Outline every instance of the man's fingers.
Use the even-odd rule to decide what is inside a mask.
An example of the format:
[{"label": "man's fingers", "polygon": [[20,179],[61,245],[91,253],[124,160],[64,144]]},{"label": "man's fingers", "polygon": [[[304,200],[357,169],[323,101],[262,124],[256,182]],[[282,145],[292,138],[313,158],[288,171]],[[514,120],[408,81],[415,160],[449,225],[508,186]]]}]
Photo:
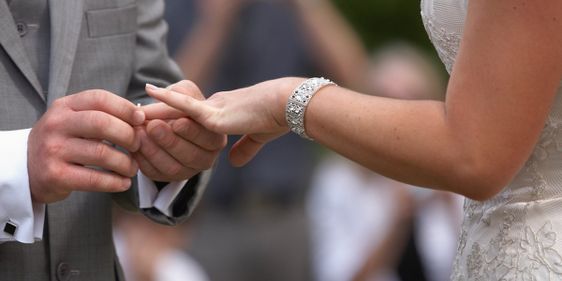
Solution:
[{"label": "man's fingers", "polygon": [[206,170],[211,168],[214,162],[215,156],[218,151],[211,152],[204,149],[195,144],[190,141],[183,138],[174,133],[165,122],[157,120],[150,122],[147,126],[147,133],[154,142],[171,156],[185,167],[189,167],[193,169],[202,170]]},{"label": "man's fingers", "polygon": [[70,138],[65,143],[65,151],[62,157],[67,162],[88,166],[92,166],[99,167],[108,171],[114,172],[124,177],[131,177],[135,176],[138,170],[138,165],[131,157],[107,144],[100,141],[89,140],[76,138]]},{"label": "man's fingers", "polygon": [[74,111],[88,111],[92,110],[97,111],[101,111],[116,117],[133,126],[140,125],[144,122],[145,118],[144,112],[132,103],[129,101],[115,94],[102,90],[88,90],[83,92],[65,97],[64,100],[66,105]]},{"label": "man's fingers", "polygon": [[231,164],[236,167],[241,167],[248,163],[259,151],[263,147],[265,143],[257,141],[248,135],[244,135],[240,140],[235,143],[230,151],[229,156]]},{"label": "man's fingers", "polygon": [[140,152],[133,153],[133,157],[138,164],[140,169],[145,176],[153,180],[159,181],[163,179],[162,174],[162,173],[155,168]]},{"label": "man's fingers", "polygon": [[75,112],[73,118],[74,122],[69,122],[67,126],[67,130],[72,136],[90,139],[105,140],[122,147],[131,152],[137,151],[140,146],[140,139],[135,134],[133,127],[121,120],[109,114],[99,111],[78,111],[80,112]]},{"label": "man's fingers", "polygon": [[171,125],[174,133],[202,148],[209,151],[215,151],[223,149],[226,145],[227,139],[225,135],[212,132],[208,130],[201,125],[197,123],[190,119],[184,118],[179,118],[181,119],[174,120]]},{"label": "man's fingers", "polygon": [[182,174],[182,173],[186,168],[161,148],[142,130],[137,130],[137,135],[140,136],[142,145],[139,151],[142,156],[149,161],[149,163],[159,171],[163,175],[170,177]]},{"label": "man's fingers", "polygon": [[65,172],[66,175],[64,180],[68,190],[79,191],[102,192],[121,192],[127,190],[131,185],[131,179],[128,177],[123,177],[112,173],[76,165],[68,165],[68,166]]}]

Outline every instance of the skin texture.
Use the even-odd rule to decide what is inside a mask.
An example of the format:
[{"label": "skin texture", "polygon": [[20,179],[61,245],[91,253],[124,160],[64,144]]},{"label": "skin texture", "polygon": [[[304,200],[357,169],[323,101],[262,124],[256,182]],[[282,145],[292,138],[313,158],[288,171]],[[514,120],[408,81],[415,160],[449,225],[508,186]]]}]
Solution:
[{"label": "skin texture", "polygon": [[[474,0],[469,3],[464,35],[448,87],[446,101],[409,101],[363,95],[343,88],[330,86],[323,89],[311,100],[305,118],[306,132],[318,142],[376,172],[407,183],[455,192],[477,200],[485,200],[498,193],[514,176],[528,158],[540,134],[562,78],[562,2],[557,0],[528,1],[522,0]],[[285,105],[290,93],[304,79],[286,78],[264,82],[248,88],[218,93],[204,102],[169,90],[149,88],[148,94],[180,110],[207,128],[218,133],[246,135],[231,151],[231,161],[239,166],[250,160],[264,143],[287,132],[284,116]],[[148,117],[156,113],[145,111]]]}]

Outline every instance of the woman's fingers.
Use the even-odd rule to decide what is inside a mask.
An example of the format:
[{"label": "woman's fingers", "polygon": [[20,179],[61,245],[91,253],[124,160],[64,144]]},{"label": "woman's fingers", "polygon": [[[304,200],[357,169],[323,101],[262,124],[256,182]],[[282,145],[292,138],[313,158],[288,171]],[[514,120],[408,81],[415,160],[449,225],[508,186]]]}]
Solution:
[{"label": "woman's fingers", "polygon": [[259,151],[263,147],[265,143],[257,141],[248,135],[244,135],[242,138],[235,143],[229,153],[229,158],[232,165],[236,167],[241,167],[248,163]]},{"label": "woman's fingers", "polygon": [[171,107],[165,103],[154,103],[142,107],[143,111],[144,111],[146,116],[146,120],[150,120],[159,119],[163,120],[178,119],[188,115],[184,112],[175,108]]},{"label": "woman's fingers", "polygon": [[252,159],[253,159],[263,146],[270,141],[275,139],[285,133],[259,134],[245,135],[239,140],[234,144],[229,154],[230,161],[233,166],[238,167],[244,166],[246,164]]},{"label": "woman's fingers", "polygon": [[170,106],[184,112],[190,117],[196,120],[201,123],[205,123],[205,116],[210,116],[214,109],[207,105],[202,101],[196,99],[190,96],[179,93],[174,91],[170,89],[166,89],[160,88],[150,84],[146,84],[146,89],[147,93],[154,98],[165,103]]}]

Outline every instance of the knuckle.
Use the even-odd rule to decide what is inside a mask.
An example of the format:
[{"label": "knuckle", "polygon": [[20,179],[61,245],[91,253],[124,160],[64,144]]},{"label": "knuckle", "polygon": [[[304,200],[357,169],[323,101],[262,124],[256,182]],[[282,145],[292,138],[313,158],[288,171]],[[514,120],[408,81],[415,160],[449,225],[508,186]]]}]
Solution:
[{"label": "knuckle", "polygon": [[166,134],[160,141],[160,145],[165,148],[168,149],[172,149],[178,147],[180,144],[180,139],[174,134]]},{"label": "knuckle", "polygon": [[66,97],[62,97],[64,98],[59,98],[53,101],[53,102],[51,106],[51,108],[57,108],[64,107],[66,104]]},{"label": "knuckle", "polygon": [[55,132],[59,131],[65,115],[63,114],[53,114],[53,112],[48,113],[50,114],[45,115],[45,117],[42,121],[42,125],[46,132]]},{"label": "knuckle", "polygon": [[109,127],[111,124],[110,119],[105,116],[101,114],[97,114],[97,113],[92,111],[87,113],[88,114],[86,118],[93,128],[99,130],[103,130]]},{"label": "knuckle", "polygon": [[203,95],[201,91],[197,85],[192,81],[188,80],[183,80],[179,82],[173,85],[172,85],[171,89],[188,95],[194,98],[202,99]]},{"label": "knuckle", "polygon": [[109,151],[108,152],[109,147],[105,144],[101,142],[99,142],[95,144],[93,152],[96,159],[102,160],[102,161],[107,159]]},{"label": "knuckle", "polygon": [[179,120],[178,119],[179,123],[178,133],[183,136],[187,139],[190,140],[194,140],[200,137],[203,130],[199,127],[193,122],[185,118],[183,118]]},{"label": "knuckle", "polygon": [[91,98],[91,105],[97,108],[107,103],[108,99],[109,92],[102,90],[98,89],[94,89],[87,92],[87,93]]},{"label": "knuckle", "polygon": [[102,181],[102,179],[100,175],[92,171],[91,170],[88,174],[87,184],[91,187],[98,187]]},{"label": "knuckle", "polygon": [[61,142],[53,140],[48,140],[44,142],[44,151],[47,158],[58,158],[58,155],[59,157],[64,146]]},{"label": "knuckle", "polygon": [[152,143],[150,144],[144,145],[141,147],[143,155],[149,159],[155,158],[158,155],[159,151],[156,146],[155,147]]},{"label": "knuckle", "polygon": [[43,178],[44,182],[50,185],[57,186],[59,181],[65,176],[65,172],[64,170],[59,163],[58,163],[54,161],[52,162],[48,162],[45,167],[45,171],[43,174]]},{"label": "knuckle", "polygon": [[209,130],[214,132],[221,131],[225,126],[224,122],[220,120],[217,119],[219,118],[210,118],[212,119],[208,119],[206,126]]}]

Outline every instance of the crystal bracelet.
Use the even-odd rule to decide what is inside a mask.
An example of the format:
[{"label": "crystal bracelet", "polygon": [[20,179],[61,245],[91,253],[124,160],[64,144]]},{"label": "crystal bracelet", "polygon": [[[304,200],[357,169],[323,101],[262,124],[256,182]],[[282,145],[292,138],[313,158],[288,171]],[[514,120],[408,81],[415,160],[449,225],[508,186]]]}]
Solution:
[{"label": "crystal bracelet", "polygon": [[307,106],[310,100],[314,94],[323,87],[329,85],[336,85],[331,81],[324,78],[310,78],[304,82],[294,90],[287,103],[286,110],[286,120],[289,127],[293,132],[306,139],[313,140],[306,133],[304,123],[304,117]]}]

